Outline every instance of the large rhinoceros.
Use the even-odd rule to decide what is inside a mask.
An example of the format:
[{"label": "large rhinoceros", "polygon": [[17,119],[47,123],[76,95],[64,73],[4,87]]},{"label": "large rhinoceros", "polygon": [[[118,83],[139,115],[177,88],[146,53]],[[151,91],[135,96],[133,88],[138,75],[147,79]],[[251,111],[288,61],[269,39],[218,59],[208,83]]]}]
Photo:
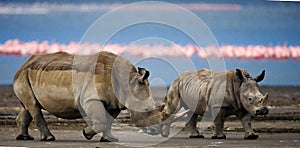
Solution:
[{"label": "large rhinoceros", "polygon": [[[174,112],[178,106],[191,109],[190,113],[187,114],[191,117],[187,125],[191,132],[190,138],[203,138],[204,136],[200,134],[196,127],[197,123],[197,116],[203,116],[206,111],[210,112],[214,120],[215,124],[214,133],[212,137],[214,139],[225,139],[226,137],[223,132],[225,117],[232,115],[236,115],[240,119],[245,130],[245,139],[257,139],[258,135],[251,129],[251,115],[264,115],[268,114],[268,110],[266,106],[266,102],[268,97],[268,93],[264,96],[260,93],[257,83],[263,80],[265,75],[264,69],[261,74],[254,78],[251,77],[246,70],[236,69],[236,71],[229,70],[224,72],[217,72],[206,69],[202,69],[202,70],[187,72],[183,74],[174,80],[167,93],[165,107],[163,112],[170,114]],[[162,129],[162,136],[168,136],[170,125],[166,124]]]},{"label": "large rhinoceros", "polygon": [[[84,118],[88,125],[83,131],[85,138],[89,140],[96,134],[102,132],[103,135],[100,141],[118,141],[118,139],[111,134],[111,127],[113,119],[117,117],[121,110],[127,109],[133,122],[138,126],[142,127],[147,126],[155,126],[163,120],[164,115],[159,111],[155,109],[155,103],[151,95],[149,83],[147,79],[150,73],[144,68],[138,68],[138,70],[131,64],[129,60],[111,53],[102,51],[94,55],[80,55],[75,56],[67,53],[61,52],[50,54],[40,54],[31,56],[17,72],[14,78],[14,83],[13,88],[22,105],[22,109],[16,120],[21,132],[16,138],[18,140],[33,140],[34,138],[28,134],[28,127],[33,119],[40,133],[41,140],[46,141],[56,140],[49,130],[41,111],[43,109],[58,117],[69,119]],[[184,114],[172,116],[175,119]]]}]

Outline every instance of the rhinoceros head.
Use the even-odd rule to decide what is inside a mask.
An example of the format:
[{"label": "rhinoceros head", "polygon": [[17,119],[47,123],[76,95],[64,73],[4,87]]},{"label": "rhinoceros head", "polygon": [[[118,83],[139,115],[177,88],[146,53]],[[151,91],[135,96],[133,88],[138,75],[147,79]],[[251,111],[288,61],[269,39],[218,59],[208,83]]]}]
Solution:
[{"label": "rhinoceros head", "polygon": [[127,104],[128,108],[127,110],[129,111],[132,121],[138,126],[143,127],[147,127],[148,130],[153,130],[152,134],[158,132],[159,132],[162,125],[162,122],[167,118],[169,118],[169,122],[173,122],[187,113],[187,111],[183,113],[177,114],[173,114],[169,116],[166,116],[162,111],[162,107],[160,106],[156,106],[154,101],[151,95],[150,84],[149,86],[148,78],[150,74],[150,72],[143,68],[138,68],[138,73],[130,79],[130,88],[133,99],[131,98],[133,100],[128,100],[129,103]]},{"label": "rhinoceros head", "polygon": [[[151,73],[144,68],[138,68],[137,70],[133,69],[129,70],[129,68],[122,70],[120,69],[124,68],[117,65],[113,73],[113,83],[115,94],[119,100],[120,103],[124,105],[129,113],[131,119],[134,124],[139,127],[147,127],[148,129],[152,129],[156,131],[160,131],[161,124],[164,120],[165,116],[160,109],[156,108],[155,103],[152,97],[149,83],[148,78]],[[184,115],[173,115],[174,120]]]},{"label": "rhinoceros head", "polygon": [[268,114],[268,110],[266,106],[267,101],[268,97],[268,93],[267,92],[264,96],[260,91],[257,83],[263,80],[265,75],[265,70],[263,70],[261,74],[254,78],[251,77],[245,70],[237,69],[236,70],[236,76],[240,81],[239,92],[240,93],[236,95],[239,95],[241,103],[246,110],[253,115],[264,115]]},{"label": "rhinoceros head", "polygon": [[130,95],[128,95],[125,104],[133,122],[138,126],[147,126],[157,124],[161,122],[161,118],[162,118],[161,114],[162,113],[155,109],[155,103],[152,97],[149,83],[148,78],[150,74],[150,72],[143,68],[138,68],[138,72],[136,73],[131,73],[129,80]]}]

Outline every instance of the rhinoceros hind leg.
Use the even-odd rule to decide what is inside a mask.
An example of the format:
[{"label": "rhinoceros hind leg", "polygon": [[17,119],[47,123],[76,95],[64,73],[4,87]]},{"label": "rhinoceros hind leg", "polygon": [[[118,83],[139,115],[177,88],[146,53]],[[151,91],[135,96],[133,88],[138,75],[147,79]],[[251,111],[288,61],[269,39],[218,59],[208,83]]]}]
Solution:
[{"label": "rhinoceros hind leg", "polygon": [[249,135],[247,135],[243,138],[246,140],[256,140],[259,136],[253,133]]},{"label": "rhinoceros hind leg", "polygon": [[17,118],[16,119],[17,125],[19,126],[20,130],[19,134],[16,138],[16,140],[34,140],[34,138],[33,137],[29,135],[28,130],[28,128],[32,120],[32,118],[28,111],[29,110],[26,110],[23,106]]},{"label": "rhinoceros hind leg", "polygon": [[34,137],[33,137],[29,135],[18,135],[16,138],[16,140],[34,140]]},{"label": "rhinoceros hind leg", "polygon": [[[28,127],[30,123],[33,119],[41,135],[41,137],[40,135],[42,141],[51,141],[55,140],[54,136],[51,134],[48,128],[45,120],[41,111],[41,107],[37,99],[36,99],[31,87],[31,84],[27,83],[19,83],[17,80],[14,84],[14,89],[17,96],[22,103],[23,104],[23,108],[18,117],[17,121],[21,128],[21,134],[19,135],[28,135]],[[23,88],[20,92],[19,88]]]},{"label": "rhinoceros hind leg", "polygon": [[33,119],[34,120],[37,127],[40,132],[40,138],[41,136],[40,141],[54,141],[55,139],[55,138],[49,130],[47,126],[46,122],[41,111],[41,108],[36,106],[32,107],[34,108],[29,109],[30,114],[32,115]]},{"label": "rhinoceros hind leg", "polygon": [[194,112],[189,112],[188,115],[189,116],[191,117],[189,121],[186,126],[187,129],[191,130],[191,134],[190,134],[189,138],[204,138],[204,136],[200,134],[198,130],[197,129],[197,119],[198,115],[193,113]]},{"label": "rhinoceros hind leg", "polygon": [[100,140],[100,142],[118,142],[119,140],[117,138],[113,137],[102,137]]}]

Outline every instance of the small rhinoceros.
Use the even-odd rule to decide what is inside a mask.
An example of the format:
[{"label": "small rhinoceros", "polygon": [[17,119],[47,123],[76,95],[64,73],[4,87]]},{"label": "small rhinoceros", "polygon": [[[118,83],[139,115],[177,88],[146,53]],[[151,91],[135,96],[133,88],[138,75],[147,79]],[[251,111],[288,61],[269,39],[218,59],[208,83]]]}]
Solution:
[{"label": "small rhinoceros", "polygon": [[[258,135],[251,129],[251,115],[265,115],[269,113],[266,105],[268,94],[262,95],[258,87],[257,83],[263,80],[265,75],[264,69],[261,74],[254,78],[251,77],[246,70],[238,69],[235,71],[230,70],[223,72],[218,72],[205,69],[196,71],[192,71],[184,73],[174,80],[167,93],[165,105],[163,112],[170,114],[176,111],[177,108],[183,107],[191,110],[188,114],[190,119],[187,125],[191,131],[190,138],[203,138],[204,136],[200,134],[196,127],[197,123],[197,116],[203,116],[206,111],[210,112],[214,119],[215,125],[214,133],[212,137],[214,139],[225,139],[226,137],[223,132],[225,118],[231,115],[235,115],[240,119],[245,130],[245,139],[257,139]],[[161,130],[162,136],[167,137],[169,133],[170,124],[166,124]]]},{"label": "small rhinoceros", "polygon": [[[41,108],[47,111],[51,114],[61,118],[69,119],[84,118],[88,125],[83,131],[85,138],[89,140],[95,135],[102,132],[103,135],[100,141],[118,141],[118,139],[111,134],[111,127],[113,119],[117,117],[121,110],[127,109],[133,122],[139,127],[150,126],[160,124],[164,116],[159,110],[155,109],[155,103],[151,95],[148,79],[150,72],[143,68],[136,69],[130,61],[122,57],[109,52],[102,51],[94,55],[72,55],[64,52],[60,52],[51,54],[38,54],[30,57],[15,74],[13,88],[22,105],[22,109],[16,120],[21,132],[16,138],[18,140],[33,140],[34,138],[28,134],[28,127],[33,119],[40,133],[40,140],[47,141],[52,141],[56,139],[51,133],[48,128],[42,113]],[[173,115],[174,120],[185,114]]]}]

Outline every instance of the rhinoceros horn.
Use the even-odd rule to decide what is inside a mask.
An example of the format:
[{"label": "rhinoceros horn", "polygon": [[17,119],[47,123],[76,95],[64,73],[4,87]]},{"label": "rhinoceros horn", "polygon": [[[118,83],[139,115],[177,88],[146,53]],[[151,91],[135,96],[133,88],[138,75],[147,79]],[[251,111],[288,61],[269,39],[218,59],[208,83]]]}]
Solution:
[{"label": "rhinoceros horn", "polygon": [[189,109],[187,110],[186,110],[180,113],[168,115],[165,114],[167,113],[161,112],[160,111],[161,115],[162,116],[160,116],[162,120],[163,121],[159,123],[159,124],[151,126],[145,127],[142,128],[142,131],[146,133],[151,135],[155,135],[162,134],[163,137],[166,137],[170,134],[164,134],[162,133],[162,129],[160,128],[167,128],[165,127],[169,128],[171,124],[179,119],[185,115],[191,110]]},{"label": "rhinoceros horn", "polygon": [[267,103],[268,98],[269,94],[267,93],[266,93],[263,98],[262,104],[264,107]]}]

